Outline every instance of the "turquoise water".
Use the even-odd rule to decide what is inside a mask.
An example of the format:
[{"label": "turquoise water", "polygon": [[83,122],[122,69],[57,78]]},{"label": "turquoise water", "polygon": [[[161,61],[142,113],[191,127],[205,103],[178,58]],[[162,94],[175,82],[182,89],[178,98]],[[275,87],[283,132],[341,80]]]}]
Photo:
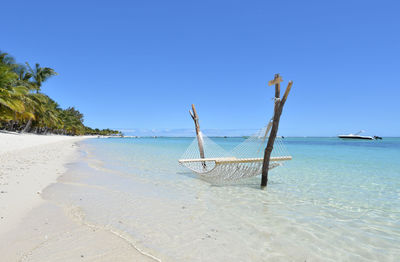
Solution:
[{"label": "turquoise water", "polygon": [[[228,259],[238,261],[396,261],[400,256],[400,138],[387,138],[375,141],[349,141],[336,138],[285,138],[284,142],[293,159],[282,166],[271,171],[267,190],[259,190],[260,176],[254,177],[232,185],[218,186],[207,183],[178,165],[177,161],[191,142],[192,138],[113,138],[87,140],[81,144],[83,156],[80,162],[70,165],[70,171],[60,179],[59,183],[49,188],[45,194],[47,198],[68,206],[78,206],[82,212],[81,218],[84,222],[107,229],[122,236],[139,249],[164,261],[219,261]],[[213,140],[226,149],[233,149],[244,138],[216,138]]]}]

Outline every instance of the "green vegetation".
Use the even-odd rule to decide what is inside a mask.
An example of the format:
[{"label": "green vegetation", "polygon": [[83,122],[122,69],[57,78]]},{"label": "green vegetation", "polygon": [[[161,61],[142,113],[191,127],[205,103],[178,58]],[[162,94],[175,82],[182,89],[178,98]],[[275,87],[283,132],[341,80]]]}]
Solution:
[{"label": "green vegetation", "polygon": [[119,131],[107,129],[99,130],[84,126],[83,121],[83,114],[73,107],[63,109],[51,98],[41,92],[42,83],[51,77],[58,74],[52,69],[47,67],[42,67],[37,63],[33,69],[28,63],[24,65],[16,63],[13,57],[0,51],[0,129],[11,131],[24,132],[31,132],[41,134],[51,133],[69,135],[82,135],[86,134],[95,135],[122,135]]}]

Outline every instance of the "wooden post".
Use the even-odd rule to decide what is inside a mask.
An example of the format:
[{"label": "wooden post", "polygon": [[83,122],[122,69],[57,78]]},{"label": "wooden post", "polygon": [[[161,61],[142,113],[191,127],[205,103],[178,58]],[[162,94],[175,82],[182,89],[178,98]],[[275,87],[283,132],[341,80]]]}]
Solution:
[{"label": "wooden post", "polygon": [[[192,104],[192,107],[193,113],[190,109],[189,112],[194,122],[195,126],[196,133],[198,144],[200,154],[200,158],[205,158],[204,152],[203,141],[202,135],[200,129],[199,120],[194,104]],[[207,166],[206,165],[205,162],[202,163],[203,167]]]},{"label": "wooden post", "polygon": [[263,162],[261,182],[261,187],[267,187],[270,158],[273,148],[274,143],[278,130],[279,125],[280,117],[282,113],[283,107],[286,101],[292,86],[294,82],[290,81],[281,100],[280,96],[280,82],[283,81],[279,74],[275,74],[274,80],[269,81],[268,86],[275,84],[275,100],[273,122],[267,145],[265,149]]}]

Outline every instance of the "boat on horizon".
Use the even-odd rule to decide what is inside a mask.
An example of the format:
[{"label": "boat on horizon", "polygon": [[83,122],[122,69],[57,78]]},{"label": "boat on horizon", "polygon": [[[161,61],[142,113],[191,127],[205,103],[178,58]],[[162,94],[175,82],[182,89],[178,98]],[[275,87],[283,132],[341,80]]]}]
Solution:
[{"label": "boat on horizon", "polygon": [[373,140],[382,139],[382,137],[376,136],[365,136],[359,135],[364,132],[366,132],[362,130],[354,134],[342,135],[338,135],[339,138],[346,139],[354,139],[369,140]]}]

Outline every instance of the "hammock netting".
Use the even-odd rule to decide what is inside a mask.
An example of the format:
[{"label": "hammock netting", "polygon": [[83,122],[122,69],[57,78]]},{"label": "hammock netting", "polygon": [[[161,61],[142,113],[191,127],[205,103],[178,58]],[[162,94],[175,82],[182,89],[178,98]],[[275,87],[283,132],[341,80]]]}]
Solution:
[{"label": "hammock netting", "polygon": [[[203,142],[204,154],[205,158],[200,157],[198,141],[196,137],[178,162],[188,168],[206,180],[213,183],[220,183],[231,182],[240,179],[255,176],[261,174],[262,170],[264,150],[268,140],[267,134],[270,128],[265,127],[254,135],[249,137],[232,149],[222,141],[218,144],[200,132],[199,135]],[[270,160],[269,169],[282,165],[284,161],[292,159],[284,145],[281,137],[276,137]]]}]

